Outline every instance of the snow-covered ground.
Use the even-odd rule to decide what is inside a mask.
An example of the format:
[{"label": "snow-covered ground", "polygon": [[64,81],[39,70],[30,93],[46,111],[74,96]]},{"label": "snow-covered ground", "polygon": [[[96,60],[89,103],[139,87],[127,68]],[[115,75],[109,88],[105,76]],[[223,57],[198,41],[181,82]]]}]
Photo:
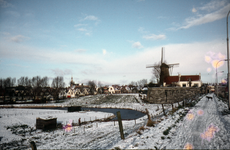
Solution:
[{"label": "snow-covered ground", "polygon": [[[29,109],[0,109],[0,125],[0,136],[1,140],[0,143],[3,149],[17,148],[22,149],[29,149],[29,141],[34,141],[36,144],[38,149],[112,149],[116,148],[125,149],[153,149],[157,148],[164,149],[174,148],[175,149],[192,148],[197,149],[201,148],[210,149],[217,149],[230,148],[230,129],[230,115],[222,115],[220,112],[227,108],[226,104],[219,100],[214,96],[213,100],[208,101],[206,97],[201,98],[197,98],[197,103],[195,107],[178,109],[175,113],[168,112],[168,116],[163,116],[162,113],[161,105],[142,103],[137,94],[135,95],[117,95],[117,97],[109,97],[105,95],[99,95],[83,97],[69,100],[61,104],[55,104],[62,106],[79,105],[89,107],[114,108],[126,108],[143,111],[147,108],[151,116],[153,121],[156,121],[154,127],[146,127],[147,116],[145,116],[136,120],[122,121],[124,130],[125,140],[121,140],[120,136],[118,122],[110,121],[112,122],[95,122],[80,126],[75,126],[70,132],[60,129],[49,132],[36,131],[28,132],[24,135],[18,135],[12,134],[11,129],[5,127],[14,125],[17,123],[26,124],[31,127],[34,127],[36,117],[49,116],[57,117],[58,121],[62,121],[64,125],[70,120],[76,122],[80,116],[82,121],[84,117],[86,121],[107,117],[113,115],[112,113],[92,112],[81,112],[67,113],[63,110]],[[171,110],[171,105],[166,105],[165,109]]]}]

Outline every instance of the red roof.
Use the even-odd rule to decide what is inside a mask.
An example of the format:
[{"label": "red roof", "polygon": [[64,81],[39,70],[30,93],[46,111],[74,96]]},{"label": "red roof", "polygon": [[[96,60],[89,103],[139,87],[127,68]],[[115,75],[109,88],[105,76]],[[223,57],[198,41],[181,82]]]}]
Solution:
[{"label": "red roof", "polygon": [[[200,76],[198,75],[184,75],[186,76],[181,76],[180,81],[189,81],[190,78],[191,80],[192,81],[199,81],[200,80]],[[164,78],[164,82],[166,82],[166,84],[172,84],[174,82],[178,82],[179,80],[179,76],[169,76]]]},{"label": "red roof", "polygon": [[191,80],[192,81],[199,81],[200,80],[200,76],[198,75],[190,75],[186,76],[181,76],[180,82],[181,81],[189,81],[190,78]]},{"label": "red roof", "polygon": [[179,80],[179,76],[169,76],[164,78],[164,83],[165,81],[167,85],[170,84],[172,84],[172,82],[178,82]]}]

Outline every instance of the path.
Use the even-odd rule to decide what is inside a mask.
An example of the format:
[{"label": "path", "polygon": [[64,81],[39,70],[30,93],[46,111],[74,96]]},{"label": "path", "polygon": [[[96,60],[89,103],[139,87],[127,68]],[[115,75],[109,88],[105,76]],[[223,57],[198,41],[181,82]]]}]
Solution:
[{"label": "path", "polygon": [[230,135],[228,130],[226,130],[226,124],[223,123],[223,118],[221,114],[218,110],[217,106],[217,99],[214,94],[210,94],[213,98],[214,99],[210,100],[209,101],[207,97],[203,97],[196,106],[192,109],[190,111],[185,118],[184,121],[178,131],[176,137],[173,138],[171,143],[165,148],[169,149],[181,149],[185,148],[190,149],[188,148],[197,149],[230,149]]}]

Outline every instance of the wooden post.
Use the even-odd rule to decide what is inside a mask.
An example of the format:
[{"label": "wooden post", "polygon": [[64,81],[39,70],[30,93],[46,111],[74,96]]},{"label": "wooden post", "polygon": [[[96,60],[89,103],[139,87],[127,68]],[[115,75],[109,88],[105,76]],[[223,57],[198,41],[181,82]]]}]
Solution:
[{"label": "wooden post", "polygon": [[174,107],[173,108],[173,103],[171,104],[172,106],[172,111]]},{"label": "wooden post", "polygon": [[162,107],[164,115],[166,115],[163,103],[162,106]]},{"label": "wooden post", "polygon": [[124,140],[123,128],[122,123],[120,111],[119,112],[118,110],[117,115],[119,126],[121,138],[122,139]]},{"label": "wooden post", "polygon": [[32,141],[31,140],[30,145],[32,149],[33,150],[37,150],[36,145],[34,141]]},{"label": "wooden post", "polygon": [[135,126],[136,124],[136,118],[135,120]]}]

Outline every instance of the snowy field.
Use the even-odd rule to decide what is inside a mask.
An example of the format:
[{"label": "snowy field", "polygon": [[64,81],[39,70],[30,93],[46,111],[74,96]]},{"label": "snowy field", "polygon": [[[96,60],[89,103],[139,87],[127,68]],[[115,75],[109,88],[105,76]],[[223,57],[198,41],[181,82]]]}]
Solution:
[{"label": "snowy field", "polygon": [[[80,105],[86,107],[117,108],[125,108],[143,111],[147,108],[155,124],[151,127],[146,126],[147,120],[147,116],[145,116],[136,120],[122,121],[124,130],[125,140],[121,140],[119,130],[118,122],[111,121],[109,122],[103,122],[95,121],[95,122],[80,126],[75,126],[68,131],[63,129],[59,129],[49,132],[43,132],[40,130],[35,131],[29,129],[34,128],[36,117],[45,117],[50,116],[57,117],[57,120],[64,125],[70,121],[77,122],[79,117],[83,120],[88,121],[108,117],[114,115],[110,113],[94,112],[81,112],[67,113],[63,110],[29,109],[0,109],[0,135],[1,141],[0,143],[3,149],[11,149],[15,148],[22,149],[30,149],[29,141],[34,141],[36,144],[38,149],[112,149],[116,148],[125,149],[173,149],[171,148],[178,149],[188,148],[199,149],[217,149],[230,148],[230,115],[222,115],[222,111],[227,108],[226,104],[219,100],[214,96],[213,100],[208,101],[206,97],[197,97],[195,107],[188,107],[177,109],[173,114],[171,111],[171,105],[166,105],[167,116],[163,116],[161,105],[151,104],[146,104],[141,101],[137,95],[116,95],[116,97],[109,97],[105,95],[95,95],[68,100],[64,103],[54,104],[61,106]],[[11,126],[19,123],[28,125],[28,130],[25,135],[19,134],[13,134]],[[19,128],[16,132],[17,133],[22,129]]]}]

